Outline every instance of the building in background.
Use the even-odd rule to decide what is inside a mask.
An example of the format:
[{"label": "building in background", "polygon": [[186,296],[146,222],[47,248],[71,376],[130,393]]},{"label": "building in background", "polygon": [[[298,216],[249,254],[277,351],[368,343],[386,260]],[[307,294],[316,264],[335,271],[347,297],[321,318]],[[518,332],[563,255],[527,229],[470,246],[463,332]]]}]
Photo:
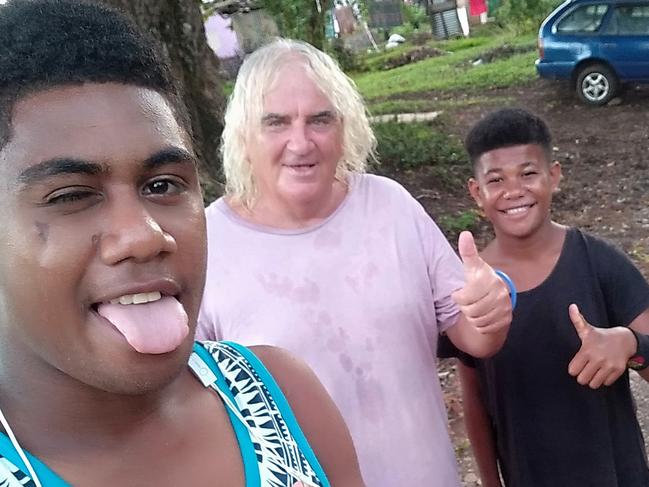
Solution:
[{"label": "building in background", "polygon": [[219,58],[221,67],[228,79],[234,78],[245,55],[253,51],[271,39],[280,35],[275,21],[253,0],[226,0],[211,4],[210,8],[211,14],[205,23],[205,27],[208,44]]}]

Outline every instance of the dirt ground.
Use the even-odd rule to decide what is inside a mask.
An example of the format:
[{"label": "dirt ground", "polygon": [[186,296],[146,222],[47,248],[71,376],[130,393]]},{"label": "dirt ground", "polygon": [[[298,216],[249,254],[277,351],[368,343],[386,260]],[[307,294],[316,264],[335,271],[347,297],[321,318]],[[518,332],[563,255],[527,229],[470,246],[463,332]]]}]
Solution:
[{"label": "dirt ground", "polygon": [[[479,95],[494,102],[446,111],[444,117],[452,133],[463,138],[470,126],[486,112],[506,105],[527,108],[542,116],[548,122],[554,137],[554,156],[562,165],[564,178],[554,204],[554,219],[566,224],[574,225],[611,240],[629,253],[645,275],[649,279],[649,191],[644,190],[649,178],[649,88],[628,88],[621,97],[606,107],[591,107],[580,104],[565,84],[537,80],[527,85],[512,89],[480,91]],[[473,208],[473,203],[467,196],[464,188],[440,184],[425,168],[418,171],[398,176],[435,218]],[[440,375],[446,394],[450,426],[458,456],[462,479],[467,487],[480,485],[462,423],[462,411],[453,361],[445,361],[440,366]],[[634,379],[634,389],[645,437],[649,441],[649,384]],[[488,225],[480,224],[475,233],[480,245],[489,239]],[[448,95],[449,99],[479,94],[473,93]]]}]

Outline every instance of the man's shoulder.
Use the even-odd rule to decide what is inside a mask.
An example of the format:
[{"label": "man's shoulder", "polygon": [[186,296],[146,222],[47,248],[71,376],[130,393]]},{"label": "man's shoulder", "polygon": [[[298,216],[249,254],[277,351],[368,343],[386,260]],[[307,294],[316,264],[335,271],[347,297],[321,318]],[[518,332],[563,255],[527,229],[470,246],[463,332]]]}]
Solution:
[{"label": "man's shoulder", "polygon": [[365,200],[379,205],[388,203],[393,207],[401,208],[413,206],[417,201],[403,185],[395,180],[381,175],[364,173],[356,175],[354,183],[354,190]]},{"label": "man's shoulder", "polygon": [[397,181],[388,177],[376,174],[365,173],[355,175],[357,186],[366,190],[392,192],[407,192],[407,190]]},{"label": "man's shoulder", "polygon": [[224,196],[221,196],[206,206],[205,211],[206,216],[209,218],[223,213],[224,207],[228,207]]}]

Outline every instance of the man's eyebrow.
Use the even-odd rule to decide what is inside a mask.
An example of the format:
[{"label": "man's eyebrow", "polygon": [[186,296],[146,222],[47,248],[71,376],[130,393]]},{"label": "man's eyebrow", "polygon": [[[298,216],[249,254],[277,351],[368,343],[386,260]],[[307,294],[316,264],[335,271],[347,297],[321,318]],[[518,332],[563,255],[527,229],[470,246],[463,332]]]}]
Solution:
[{"label": "man's eyebrow", "polygon": [[70,158],[55,158],[40,162],[23,170],[17,177],[17,182],[26,185],[37,183],[51,177],[66,174],[77,174],[96,175],[107,169],[101,164],[80,159]]},{"label": "man's eyebrow", "polygon": [[[97,175],[109,170],[106,164],[68,157],[63,157],[46,160],[27,168],[18,175],[16,180],[18,184],[26,185],[35,184],[52,177],[69,174]],[[150,170],[164,165],[182,163],[197,164],[196,158],[193,154],[186,150],[178,147],[168,147],[158,152],[146,159],[143,163],[144,168]]]},{"label": "man's eyebrow", "polygon": [[[282,121],[290,119],[289,115],[271,112],[263,115],[261,119],[262,123],[279,120]],[[308,119],[311,120],[322,118],[336,118],[336,112],[332,110],[324,110],[308,116]]]},{"label": "man's eyebrow", "polygon": [[188,163],[193,165],[197,165],[197,160],[195,155],[185,149],[178,147],[168,147],[156,153],[144,161],[144,167],[147,169],[154,169],[165,165],[183,163]]},{"label": "man's eyebrow", "polygon": [[322,111],[314,114],[309,117],[311,119],[324,118],[328,118],[328,117],[332,118],[336,118],[336,112],[332,110],[324,110]]},{"label": "man's eyebrow", "polygon": [[270,112],[272,113],[267,113],[262,116],[261,120],[262,124],[270,120],[286,120],[290,118],[289,116],[284,114],[274,113]]}]

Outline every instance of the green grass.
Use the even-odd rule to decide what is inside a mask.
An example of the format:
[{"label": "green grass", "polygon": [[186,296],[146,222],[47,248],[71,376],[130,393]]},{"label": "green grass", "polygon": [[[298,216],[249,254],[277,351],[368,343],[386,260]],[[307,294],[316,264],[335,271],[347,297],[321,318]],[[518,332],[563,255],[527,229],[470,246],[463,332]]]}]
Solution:
[{"label": "green grass", "polygon": [[361,57],[361,63],[365,71],[374,71],[379,70],[382,65],[390,59],[398,57],[402,54],[408,52],[417,48],[419,46],[414,46],[410,44],[403,44],[393,49],[376,52],[373,51]]},{"label": "green grass", "polygon": [[436,100],[423,99],[419,100],[391,100],[367,105],[371,115],[395,114],[402,113],[426,112],[439,110],[439,104]]},{"label": "green grass", "polygon": [[[403,94],[434,91],[453,91],[497,87],[505,87],[535,79],[534,61],[537,56],[534,46],[535,38],[531,35],[524,36],[513,36],[470,38],[438,43],[439,47],[450,52],[446,55],[431,58],[387,71],[357,74],[353,77],[360,91],[368,102],[378,98],[393,97]],[[471,61],[490,50],[506,44],[518,46],[526,44],[531,51],[477,66],[472,66]]]},{"label": "green grass", "polygon": [[[385,63],[390,60],[398,57],[405,53],[416,50],[423,46],[406,43],[392,49],[377,52],[371,51],[360,58],[365,71],[375,71],[380,70]],[[450,51],[457,52],[481,45],[485,42],[486,37],[470,37],[468,38],[462,38],[444,41],[429,41],[426,45],[430,47],[435,47],[443,51]]]},{"label": "green grass", "polygon": [[460,108],[464,108],[478,105],[483,106],[503,106],[511,103],[512,99],[506,96],[484,97],[478,95],[474,96],[458,97],[451,99],[423,98],[418,100],[408,99],[393,99],[368,104],[369,111],[371,115],[377,115],[407,113],[415,113],[435,111],[445,111]]},{"label": "green grass", "polygon": [[439,225],[446,231],[454,234],[458,234],[465,230],[473,230],[480,220],[479,212],[474,209],[458,212],[454,215],[441,215],[439,218]]},{"label": "green grass", "polygon": [[414,169],[422,166],[431,165],[442,166],[466,164],[466,158],[460,141],[453,137],[446,134],[439,123],[433,122],[423,122],[401,123],[392,121],[372,124],[377,140],[377,155],[383,169]]}]

